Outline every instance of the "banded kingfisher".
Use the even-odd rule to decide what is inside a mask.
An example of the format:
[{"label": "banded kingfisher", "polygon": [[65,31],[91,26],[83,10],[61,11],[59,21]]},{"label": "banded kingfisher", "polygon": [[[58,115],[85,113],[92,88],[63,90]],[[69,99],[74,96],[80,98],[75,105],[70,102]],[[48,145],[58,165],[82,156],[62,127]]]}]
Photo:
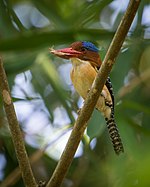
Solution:
[{"label": "banded kingfisher", "polygon": [[[73,84],[75,89],[81,97],[85,100],[94,80],[97,74],[98,69],[101,67],[101,61],[99,53],[98,54],[99,50],[93,43],[85,41],[78,41],[71,44],[70,47],[56,50],[51,48],[50,47],[50,52],[55,55],[64,59],[68,59],[71,60],[72,64],[72,69],[70,75]],[[115,120],[114,115],[114,97],[112,85],[109,77],[108,77],[100,95],[96,105],[96,109],[98,109],[103,115],[106,121],[107,126],[110,137],[116,154],[119,154],[124,151],[123,145],[118,130]]]}]

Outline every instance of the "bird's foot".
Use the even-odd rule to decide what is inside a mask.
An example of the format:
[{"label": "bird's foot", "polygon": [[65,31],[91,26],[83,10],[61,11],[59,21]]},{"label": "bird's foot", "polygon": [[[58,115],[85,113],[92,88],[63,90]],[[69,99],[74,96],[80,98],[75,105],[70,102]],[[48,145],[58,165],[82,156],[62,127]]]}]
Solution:
[{"label": "bird's foot", "polygon": [[77,111],[78,116],[79,115],[81,111],[81,109],[80,107]]},{"label": "bird's foot", "polygon": [[88,89],[87,94],[90,92],[90,89]]}]

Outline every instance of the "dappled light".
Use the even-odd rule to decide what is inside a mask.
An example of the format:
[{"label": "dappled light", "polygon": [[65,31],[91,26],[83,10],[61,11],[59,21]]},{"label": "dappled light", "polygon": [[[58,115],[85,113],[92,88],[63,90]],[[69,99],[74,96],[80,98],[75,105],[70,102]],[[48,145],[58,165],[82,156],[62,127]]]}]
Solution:
[{"label": "dappled light", "polygon": [[[24,0],[14,0],[10,1],[2,0],[0,3],[0,54],[3,60],[18,120],[29,156],[35,177],[37,182],[49,180],[64,149],[76,119],[84,102],[82,98],[78,95],[73,86],[70,77],[70,71],[72,67],[70,61],[66,59],[62,59],[50,54],[49,49],[60,49],[65,48],[75,41],[91,41],[98,47],[101,60],[103,60],[109,46],[128,4],[128,0],[124,1],[116,0],[72,0],[40,1],[32,0],[28,1]],[[113,86],[115,99],[115,113],[117,125],[124,145],[124,153],[118,156],[114,155],[113,148],[106,127],[105,121],[101,113],[95,110],[90,119],[83,138],[79,146],[70,169],[61,187],[129,187],[133,186],[138,187],[146,187],[150,186],[149,174],[150,156],[150,83],[150,5],[148,1],[143,0],[140,6],[117,58],[110,75]],[[18,170],[17,178],[14,171],[18,165],[2,100],[0,94],[0,186],[5,187],[5,186],[23,187],[24,185]]]}]

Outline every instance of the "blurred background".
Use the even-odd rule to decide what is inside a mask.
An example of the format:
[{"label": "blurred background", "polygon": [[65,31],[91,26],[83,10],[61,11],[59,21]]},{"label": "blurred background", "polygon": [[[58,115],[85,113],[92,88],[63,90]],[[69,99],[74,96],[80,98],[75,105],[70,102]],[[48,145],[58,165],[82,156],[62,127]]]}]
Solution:
[{"label": "blurred background", "polygon": [[[50,177],[64,148],[77,115],[77,109],[83,106],[83,101],[74,90],[70,78],[70,73],[71,65],[69,61],[60,59],[50,54],[49,47],[59,48],[66,47],[75,41],[82,40],[94,42],[98,46],[100,50],[101,59],[103,59],[114,34],[128,4],[128,0],[17,0],[0,0],[0,54],[3,59],[18,119],[26,145],[27,151],[30,157],[35,177],[37,181],[47,181]],[[78,149],[70,169],[63,184],[64,187],[86,187],[90,186],[99,187],[150,187],[150,86],[150,0],[142,0],[140,7],[120,52],[110,76],[113,84],[115,96],[115,111],[117,124],[124,144],[125,153],[119,156],[115,155],[109,138],[104,119],[99,112],[94,111],[83,139]],[[0,186],[12,186],[19,187],[24,186],[20,177],[15,175],[15,169],[18,165],[13,146],[1,97],[0,99]]]}]

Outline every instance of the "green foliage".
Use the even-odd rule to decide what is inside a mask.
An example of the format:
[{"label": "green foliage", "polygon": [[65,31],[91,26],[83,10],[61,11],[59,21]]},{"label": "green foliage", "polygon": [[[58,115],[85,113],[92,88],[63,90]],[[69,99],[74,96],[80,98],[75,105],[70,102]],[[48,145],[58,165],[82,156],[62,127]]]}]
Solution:
[{"label": "green foliage", "polygon": [[[58,0],[54,1],[46,0],[23,0],[0,0],[0,48],[8,78],[19,122],[26,141],[27,148],[30,155],[41,147],[49,146],[54,155],[60,155],[61,150],[65,143],[62,138],[66,139],[66,130],[64,134],[64,128],[69,129],[74,123],[79,105],[79,96],[75,93],[73,88],[69,79],[69,62],[52,56],[49,52],[49,47],[57,48],[67,46],[71,43],[77,40],[83,40],[92,41],[99,46],[102,60],[124,12],[117,9],[120,3],[118,0],[117,8],[109,4],[116,2],[111,0]],[[91,118],[87,131],[90,141],[85,141],[80,147],[80,154],[73,163],[71,169],[64,182],[64,186],[71,186],[118,187],[129,187],[133,186],[140,187],[150,186],[149,175],[150,153],[149,149],[150,143],[150,129],[149,125],[150,117],[150,104],[149,100],[150,86],[150,65],[149,61],[150,57],[150,21],[146,18],[150,16],[145,14],[149,1],[143,0],[140,7],[136,20],[131,28],[113,69],[110,76],[113,84],[116,100],[115,113],[118,126],[125,148],[125,153],[118,157],[114,154],[102,116],[96,110]],[[16,160],[10,138],[8,126],[4,112],[1,99],[0,100],[0,156],[3,156],[6,162],[0,169],[0,180],[3,181],[12,171],[16,166]],[[34,170],[37,180],[48,180],[55,167],[57,158],[47,151],[34,165]],[[21,181],[13,185],[16,186],[23,186]],[[91,142],[94,137],[95,143]]]}]

